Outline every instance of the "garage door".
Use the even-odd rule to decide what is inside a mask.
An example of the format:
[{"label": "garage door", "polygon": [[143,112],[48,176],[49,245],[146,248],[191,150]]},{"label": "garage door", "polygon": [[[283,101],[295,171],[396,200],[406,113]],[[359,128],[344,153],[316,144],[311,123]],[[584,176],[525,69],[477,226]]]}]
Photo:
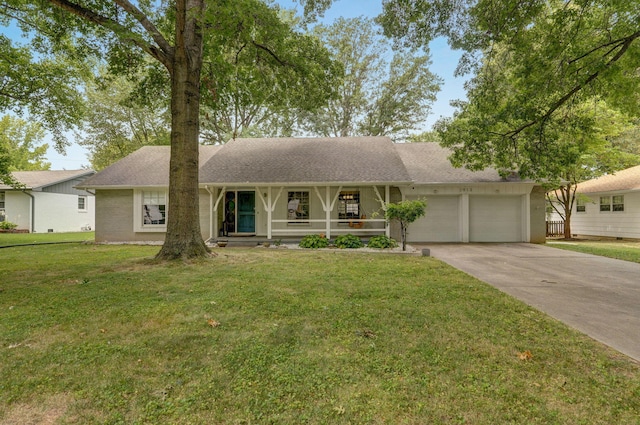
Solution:
[{"label": "garage door", "polygon": [[[425,216],[417,220],[408,227],[407,238],[408,242],[460,242],[459,209],[459,196],[433,196],[426,198],[427,202],[427,207]],[[407,198],[412,200],[419,198]]]},{"label": "garage door", "polygon": [[470,242],[523,242],[522,221],[522,200],[520,196],[469,196],[469,238]]}]

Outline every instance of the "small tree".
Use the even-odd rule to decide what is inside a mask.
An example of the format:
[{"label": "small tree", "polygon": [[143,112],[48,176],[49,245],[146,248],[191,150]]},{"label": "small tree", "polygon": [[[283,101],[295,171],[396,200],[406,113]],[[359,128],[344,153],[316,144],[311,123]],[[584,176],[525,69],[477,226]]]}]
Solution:
[{"label": "small tree", "polygon": [[401,239],[403,251],[406,251],[406,234],[408,225],[425,215],[426,201],[422,200],[416,200],[412,201],[407,200],[396,203],[391,203],[387,204],[385,214],[385,220],[390,221],[397,220],[401,227]]}]

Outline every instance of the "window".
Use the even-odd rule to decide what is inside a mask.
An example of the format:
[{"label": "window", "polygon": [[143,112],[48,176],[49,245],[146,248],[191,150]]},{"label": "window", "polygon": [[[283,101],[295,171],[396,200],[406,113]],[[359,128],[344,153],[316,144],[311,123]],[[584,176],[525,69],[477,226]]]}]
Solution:
[{"label": "window", "polygon": [[143,215],[143,225],[166,225],[166,197],[165,192],[157,191],[145,191],[142,195],[143,207],[142,211]]},{"label": "window", "polygon": [[600,212],[609,212],[611,211],[616,212],[624,212],[624,195],[616,195],[614,196],[600,196]]},{"label": "window", "polygon": [[0,222],[6,221],[5,201],[5,192],[0,191]]},{"label": "window", "polygon": [[78,210],[82,211],[86,211],[87,207],[87,197],[85,196],[78,196]]},{"label": "window", "polygon": [[576,201],[576,212],[586,212],[586,203],[585,199],[582,198],[578,198]]},{"label": "window", "polygon": [[624,210],[624,196],[622,195],[612,196],[612,210],[615,212],[623,212]]},{"label": "window", "polygon": [[338,211],[339,219],[360,219],[360,195],[359,191],[342,191],[339,196],[339,200]]},{"label": "window", "polygon": [[287,208],[288,212],[287,216],[290,223],[303,222],[309,219],[309,209],[310,197],[308,191],[290,191],[288,194]]}]

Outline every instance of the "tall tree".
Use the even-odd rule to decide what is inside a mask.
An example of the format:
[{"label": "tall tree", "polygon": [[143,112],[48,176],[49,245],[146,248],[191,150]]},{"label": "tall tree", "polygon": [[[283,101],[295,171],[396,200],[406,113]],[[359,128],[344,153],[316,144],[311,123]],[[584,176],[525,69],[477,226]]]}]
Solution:
[{"label": "tall tree", "polygon": [[439,88],[440,80],[427,69],[430,63],[429,56],[410,49],[402,49],[395,52],[390,63],[386,58],[392,54],[391,44],[382,36],[374,21],[362,17],[351,19],[340,18],[331,26],[316,26],[313,31],[330,49],[335,59],[343,64],[345,69],[344,79],[338,88],[339,92],[338,98],[330,101],[328,107],[305,117],[302,126],[307,132],[324,136],[387,135],[397,139],[405,139],[411,130],[417,130],[429,114],[431,105]]},{"label": "tall tree", "polygon": [[598,96],[613,107],[636,117],[640,111],[639,94],[640,84],[636,70],[640,68],[640,0],[507,0],[498,2],[491,0],[438,0],[431,2],[409,2],[402,0],[384,0],[384,14],[379,18],[387,33],[410,45],[423,45],[438,36],[447,36],[452,46],[466,51],[459,65],[458,73],[473,72],[475,76],[468,86],[468,102],[458,102],[459,112],[455,119],[440,125],[440,131],[448,131],[461,138],[454,148],[458,163],[474,168],[493,165],[503,169],[520,169],[522,174],[535,177],[539,171],[544,174],[544,164],[535,160],[542,150],[554,151],[563,118],[572,108]]},{"label": "tall tree", "polygon": [[[4,34],[0,34],[0,110],[10,111],[19,116],[28,113],[30,120],[39,120],[51,134],[57,149],[62,152],[69,143],[64,134],[79,124],[84,108],[81,94],[77,91],[87,70],[80,61],[75,60],[73,47],[67,53],[43,48],[35,56],[30,48],[18,45]],[[8,26],[12,19],[19,16],[19,11],[14,9],[12,5],[3,1],[3,9],[0,13],[0,26]],[[33,43],[40,43],[35,38]]]},{"label": "tall tree", "polygon": [[[205,56],[203,110],[203,140],[207,143],[223,143],[243,135],[264,135],[273,136],[288,135],[292,132],[294,117],[301,111],[312,113],[334,96],[342,70],[339,63],[331,60],[326,49],[316,37],[303,33],[298,29],[299,19],[290,11],[283,10],[267,19],[244,19],[242,30],[233,34],[223,48],[219,59],[209,61]],[[268,45],[259,40],[269,40]],[[227,71],[221,72],[223,66]]]},{"label": "tall tree", "polygon": [[547,193],[547,201],[564,221],[564,235],[568,240],[571,236],[571,221],[573,208],[577,199],[576,191],[578,183],[639,164],[640,155],[622,149],[614,144],[615,138],[629,129],[630,123],[629,119],[601,102],[580,105],[582,106],[573,111],[571,118],[563,121],[565,127],[554,146],[553,152],[541,159],[545,164],[549,178],[545,180],[545,186],[550,189]]},{"label": "tall tree", "polygon": [[[76,87],[85,71],[81,64],[68,55],[56,55],[49,51],[41,51],[36,57],[28,47],[17,45],[6,34],[0,34],[0,111],[10,111],[17,116],[28,115],[31,120],[38,120],[50,131],[57,150],[63,152],[68,143],[63,134],[79,123],[83,108],[82,99],[77,91]],[[9,174],[12,162],[11,154],[3,144],[0,148],[0,180],[8,184],[16,184]],[[11,4],[3,4],[3,9],[0,13],[0,25],[8,26],[13,19],[14,11]]]},{"label": "tall tree", "polygon": [[170,141],[170,121],[167,96],[155,96],[144,100],[143,105],[135,95],[139,83],[134,82],[123,76],[115,77],[106,76],[98,82],[88,80],[85,90],[87,109],[84,118],[84,125],[78,135],[78,143],[88,148],[90,152],[90,161],[93,169],[100,170],[145,145],[168,145]]},{"label": "tall tree", "polygon": [[[101,53],[109,62],[112,71],[120,71],[143,64],[140,53],[146,53],[165,68],[170,80],[171,142],[171,154],[169,168],[169,211],[165,241],[156,258],[162,259],[193,258],[207,255],[208,251],[200,232],[198,200],[198,151],[200,131],[201,75],[204,57],[215,57],[216,51],[220,51],[219,58],[229,36],[243,30],[248,42],[257,44],[270,53],[269,40],[254,39],[252,32],[245,27],[245,22],[260,19],[271,20],[277,11],[258,0],[210,0],[176,0],[172,2],[143,2],[133,3],[128,0],[99,0],[95,1],[75,0],[47,0],[43,1],[7,0],[1,13],[17,21],[29,31],[37,31],[32,45],[43,50],[50,46],[60,49],[61,41],[72,40],[86,51]],[[309,0],[304,4],[311,12],[329,5],[329,0]],[[208,41],[205,49],[204,38]]]},{"label": "tall tree", "polygon": [[49,145],[43,142],[45,133],[41,125],[36,122],[28,122],[22,119],[8,115],[6,115],[0,119],[0,150],[4,151],[8,157],[7,171],[23,171],[48,170],[51,164],[45,161],[45,156]]}]

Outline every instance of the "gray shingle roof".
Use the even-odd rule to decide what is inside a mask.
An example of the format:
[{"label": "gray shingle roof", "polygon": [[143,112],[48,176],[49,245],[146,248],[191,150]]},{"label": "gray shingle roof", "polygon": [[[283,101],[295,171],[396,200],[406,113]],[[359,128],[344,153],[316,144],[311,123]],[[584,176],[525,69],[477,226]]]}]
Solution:
[{"label": "gray shingle roof", "polygon": [[[145,146],[101,171],[83,182],[82,187],[90,188],[95,187],[126,187],[167,186],[169,181],[169,168],[170,146]],[[222,147],[219,146],[200,146],[200,164],[204,163]]]},{"label": "gray shingle roof", "polygon": [[636,190],[640,190],[640,165],[617,172],[613,174],[607,175],[578,184],[577,191],[581,193],[595,193],[613,191]]},{"label": "gray shingle roof", "polygon": [[[34,171],[17,171],[11,173],[15,180],[24,185],[28,189],[37,189],[49,186],[76,178],[90,175],[95,172],[92,170],[83,169],[79,170],[56,170]],[[12,189],[12,187],[0,183],[0,189],[4,190],[8,189]]]},{"label": "gray shingle roof", "polygon": [[386,137],[351,137],[347,138],[288,138],[266,139],[240,139],[227,142],[201,169],[201,182],[248,183],[316,183],[365,182],[369,183],[394,182],[410,182],[411,179],[404,166],[390,139]]},{"label": "gray shingle roof", "polygon": [[457,168],[453,167],[448,159],[448,157],[452,152],[435,143],[408,143],[394,145],[411,177],[413,182],[421,184],[432,183],[463,183],[486,182],[494,182],[503,181],[496,170],[490,169],[486,169],[482,171],[473,171],[463,168]]},{"label": "gray shingle roof", "polygon": [[[497,182],[503,181],[495,170],[488,169],[478,172],[452,167],[448,159],[449,151],[434,143],[394,144],[388,137],[350,137],[346,138],[308,138],[238,139],[221,146],[200,146],[200,184],[276,184],[369,183],[374,184],[447,183]],[[170,152],[169,146],[148,146],[142,148],[83,182],[82,186],[87,188],[106,187],[128,187],[167,186],[169,179],[168,165]]]}]

